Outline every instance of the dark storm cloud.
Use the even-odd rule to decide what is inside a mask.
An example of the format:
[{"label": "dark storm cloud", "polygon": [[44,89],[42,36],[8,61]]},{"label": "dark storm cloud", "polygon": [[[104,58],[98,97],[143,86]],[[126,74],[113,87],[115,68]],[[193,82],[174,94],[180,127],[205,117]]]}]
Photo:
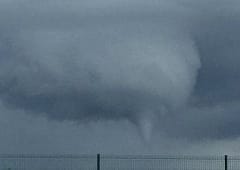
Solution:
[{"label": "dark storm cloud", "polygon": [[181,113],[173,115],[165,119],[162,123],[161,127],[166,134],[174,138],[189,138],[200,141],[200,142],[209,139],[213,140],[236,139],[239,137],[240,126],[239,128],[239,112],[240,108],[239,105],[239,101],[234,102],[224,103],[219,103],[213,106],[204,106],[192,108],[188,108]]},{"label": "dark storm cloud", "polygon": [[[237,114],[239,110],[238,106],[239,94],[238,86],[239,82],[239,46],[240,36],[238,18],[237,1],[174,1],[170,2],[164,1],[113,1],[107,0],[102,2],[94,1],[83,2],[73,1],[1,1],[0,14],[1,27],[0,32],[0,97],[6,107],[18,109],[22,109],[29,113],[38,115],[42,114],[54,120],[72,120],[78,122],[84,122],[100,120],[115,120],[126,119],[138,125],[146,138],[150,138],[152,129],[156,126],[158,131],[163,132],[170,136],[180,136],[188,138],[226,138],[238,136]],[[223,110],[215,109],[219,107]],[[215,124],[210,123],[215,120]],[[206,129],[210,129],[206,134]]]},{"label": "dark storm cloud", "polygon": [[208,21],[209,29],[208,33],[205,31],[200,33],[198,39],[197,43],[199,48],[200,55],[202,56],[202,68],[199,73],[198,82],[196,89],[196,93],[203,98],[208,102],[213,103],[221,101],[221,102],[225,102],[235,100],[239,100],[240,90],[239,92],[240,72],[239,66],[240,62],[239,53],[239,48],[240,36],[239,31],[240,25],[237,18],[240,16],[238,15],[232,15],[234,16],[222,17],[213,21]]}]

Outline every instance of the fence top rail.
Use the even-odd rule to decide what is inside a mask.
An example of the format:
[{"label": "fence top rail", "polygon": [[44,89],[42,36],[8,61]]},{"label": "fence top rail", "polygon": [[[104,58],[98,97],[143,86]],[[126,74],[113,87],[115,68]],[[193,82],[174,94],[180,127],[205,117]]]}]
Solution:
[{"label": "fence top rail", "polygon": [[240,156],[228,156],[228,159],[231,160],[240,160]]},{"label": "fence top rail", "polygon": [[[210,156],[194,155],[132,155],[104,154],[100,154],[101,159],[135,159],[135,160],[139,159],[162,160],[203,160],[223,160],[225,159],[224,155],[214,155]],[[36,159],[40,158],[51,159],[97,159],[97,154],[0,154],[0,159],[11,159],[9,158],[16,159]],[[240,160],[240,156],[228,156],[229,161],[230,160]]]},{"label": "fence top rail", "polygon": [[224,160],[224,156],[201,156],[183,155],[177,155],[173,156],[169,155],[101,155],[101,158],[104,159],[150,159],[152,160],[157,159],[162,160],[160,159],[171,160],[181,160],[179,159],[186,160]]},{"label": "fence top rail", "polygon": [[9,158],[16,159],[36,159],[41,158],[46,159],[44,158],[49,159],[84,159],[84,158],[88,159],[92,158],[96,158],[96,155],[90,154],[0,154],[0,159],[5,159]]}]

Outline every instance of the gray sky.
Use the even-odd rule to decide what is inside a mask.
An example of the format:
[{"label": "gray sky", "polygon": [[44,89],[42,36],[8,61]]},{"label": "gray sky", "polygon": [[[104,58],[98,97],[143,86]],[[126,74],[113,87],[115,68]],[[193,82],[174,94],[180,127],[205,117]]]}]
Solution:
[{"label": "gray sky", "polygon": [[240,3],[236,0],[204,0],[200,2],[196,0],[151,0],[147,1],[139,0],[100,0],[83,1],[71,0],[67,1],[61,0],[56,1],[0,0],[0,7],[0,151],[6,153],[94,153],[98,152],[109,153],[177,153],[238,153],[240,136],[239,114],[240,108],[240,93],[239,89],[240,75],[240,66],[239,49],[240,40],[239,7]]}]

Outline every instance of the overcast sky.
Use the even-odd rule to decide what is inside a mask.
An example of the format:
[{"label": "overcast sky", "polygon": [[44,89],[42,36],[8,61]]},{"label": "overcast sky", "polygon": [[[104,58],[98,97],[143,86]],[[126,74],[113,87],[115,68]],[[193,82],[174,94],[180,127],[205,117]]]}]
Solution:
[{"label": "overcast sky", "polygon": [[240,1],[236,0],[168,0],[90,0],[86,1],[70,0],[0,0],[0,153],[115,153],[202,154],[219,154],[228,153],[237,154],[240,149],[240,92],[239,88],[240,78]]}]

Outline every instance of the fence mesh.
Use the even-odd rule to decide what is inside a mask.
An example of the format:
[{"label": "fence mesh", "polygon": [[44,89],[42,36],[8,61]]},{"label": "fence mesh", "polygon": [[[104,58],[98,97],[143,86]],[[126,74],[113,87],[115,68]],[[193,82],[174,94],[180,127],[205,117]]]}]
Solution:
[{"label": "fence mesh", "polygon": [[228,156],[228,170],[240,170],[240,156]]},{"label": "fence mesh", "polygon": [[164,156],[112,156],[103,156],[101,160],[102,169],[107,170],[224,170],[224,161],[223,157],[205,157],[183,156]]},{"label": "fence mesh", "polygon": [[144,155],[101,155],[98,158],[97,155],[0,155],[0,170],[240,170],[240,156],[228,156],[226,161],[226,156],[166,156]]},{"label": "fence mesh", "polygon": [[78,156],[70,155],[1,155],[0,158],[0,170],[97,170],[96,163],[97,159],[96,156],[92,155],[76,155]]}]

